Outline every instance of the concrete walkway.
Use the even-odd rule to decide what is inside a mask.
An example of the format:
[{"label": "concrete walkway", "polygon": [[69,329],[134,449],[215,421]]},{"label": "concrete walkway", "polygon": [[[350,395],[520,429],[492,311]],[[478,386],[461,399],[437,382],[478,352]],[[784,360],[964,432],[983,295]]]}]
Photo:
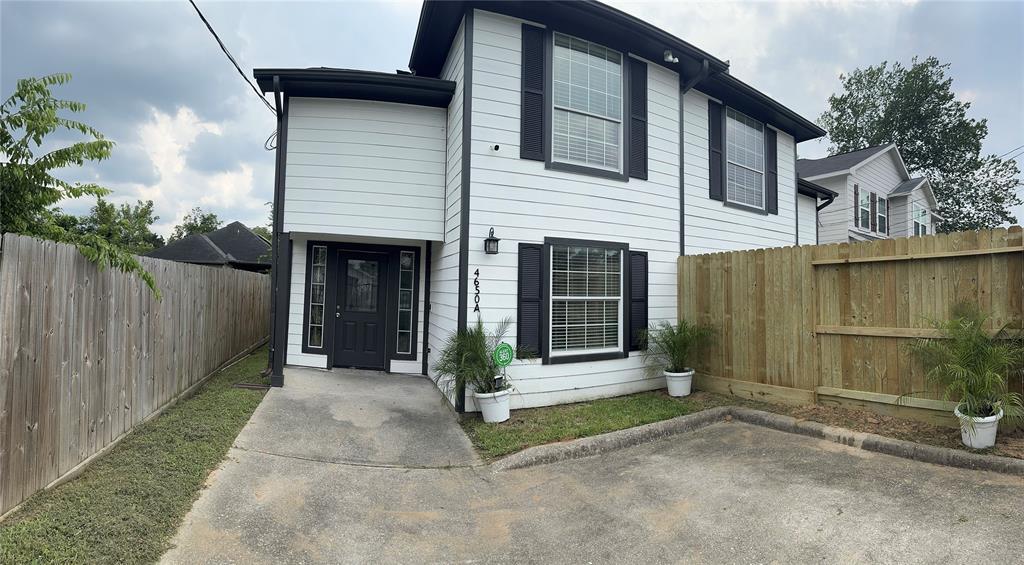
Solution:
[{"label": "concrete walkway", "polygon": [[[303,392],[293,377],[285,389],[271,392],[187,518],[165,563],[479,562],[896,562],[917,563],[962,561],[970,556],[993,562],[1018,562],[1024,551],[1024,480],[1018,477],[948,468],[867,452],[837,444],[733,422],[586,459],[502,472],[480,465],[442,468],[436,463],[472,465],[474,459],[464,440],[455,440],[456,423],[432,391],[422,391],[427,406],[439,408],[431,418],[418,409],[388,407],[390,395],[375,399],[372,390],[431,383],[374,375],[345,375],[336,387],[345,391],[351,378],[369,378],[365,389],[347,396],[366,411],[333,416],[288,416],[289,407],[334,414],[332,400],[318,396],[319,384]],[[391,430],[406,412],[429,432]],[[400,440],[449,446],[441,449],[389,445]],[[270,419],[302,428],[271,433]],[[453,445],[455,455],[441,457]]]},{"label": "concrete walkway", "polygon": [[454,413],[445,406],[445,401],[431,381],[424,377],[385,374],[379,372],[336,369],[330,372],[311,369],[289,368],[285,376],[285,386],[270,391],[236,440],[235,447],[241,450],[324,462],[407,467],[442,467],[470,465],[480,463],[471,444],[459,426]]}]

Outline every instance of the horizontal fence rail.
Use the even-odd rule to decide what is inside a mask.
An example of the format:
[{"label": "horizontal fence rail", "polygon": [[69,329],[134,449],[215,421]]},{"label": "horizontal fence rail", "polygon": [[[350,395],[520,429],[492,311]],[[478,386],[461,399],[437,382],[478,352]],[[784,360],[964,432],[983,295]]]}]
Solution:
[{"label": "horizontal fence rail", "polygon": [[[927,384],[922,369],[906,354],[905,344],[914,338],[939,337],[931,322],[948,318],[955,303],[972,302],[991,315],[992,330],[1024,317],[1024,245],[1020,226],[1009,228],[847,244],[790,247],[679,257],[678,266],[679,317],[715,326],[717,333],[714,345],[694,363],[705,388],[755,398],[800,402],[810,398],[846,406],[881,408],[885,413],[903,412],[947,425],[953,418],[919,411],[943,408],[940,391]],[[914,400],[896,401],[900,396],[914,393]],[[1012,387],[1023,390],[1024,383],[1013,381]]]},{"label": "horizontal fence rail", "polygon": [[260,274],[139,257],[140,262],[155,278],[162,296],[159,301],[140,278],[108,269],[100,271],[71,246],[6,233],[0,257],[0,515],[68,473],[175,400],[222,365],[266,339],[269,332],[269,276]]}]

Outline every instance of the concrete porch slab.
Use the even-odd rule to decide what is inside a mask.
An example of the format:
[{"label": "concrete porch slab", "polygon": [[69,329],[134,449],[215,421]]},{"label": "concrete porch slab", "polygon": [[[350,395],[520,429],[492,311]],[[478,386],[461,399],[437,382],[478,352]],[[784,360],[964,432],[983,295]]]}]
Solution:
[{"label": "concrete porch slab", "polygon": [[244,450],[325,462],[387,466],[435,468],[472,465],[480,463],[470,442],[460,428],[455,415],[430,380],[423,377],[344,369],[328,371],[305,368],[286,368],[285,386],[270,391],[236,440],[235,447]]}]

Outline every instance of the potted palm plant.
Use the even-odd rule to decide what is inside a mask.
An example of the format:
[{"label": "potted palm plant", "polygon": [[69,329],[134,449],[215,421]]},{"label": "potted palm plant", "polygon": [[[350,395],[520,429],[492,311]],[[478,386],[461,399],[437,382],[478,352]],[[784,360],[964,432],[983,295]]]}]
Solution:
[{"label": "potted palm plant", "polygon": [[669,396],[678,397],[688,396],[691,392],[694,370],[688,365],[692,355],[710,342],[713,335],[712,328],[683,320],[674,325],[664,321],[651,327],[646,333],[646,348],[642,355],[649,374],[653,376],[660,374],[666,378]]},{"label": "potted palm plant", "polygon": [[909,347],[911,354],[922,362],[929,383],[942,387],[944,400],[957,402],[954,413],[960,422],[962,441],[967,446],[976,449],[992,447],[995,443],[999,421],[1005,417],[1009,421],[1020,420],[1024,415],[1024,406],[1021,395],[1008,390],[1008,377],[1012,373],[1020,374],[1024,360],[1024,342],[1019,331],[1012,332],[1006,325],[994,332],[985,328],[988,318],[974,306],[962,304],[954,307],[952,319],[934,324],[943,337],[914,340]]},{"label": "potted palm plant", "polygon": [[[512,385],[503,374],[494,357],[495,351],[505,338],[511,323],[511,319],[507,318],[499,322],[489,334],[480,319],[473,325],[450,334],[435,366],[438,386],[447,397],[451,398],[461,390],[472,391],[485,422],[494,423],[506,421],[510,415],[509,402]],[[524,351],[519,351],[519,359],[530,356]]]}]

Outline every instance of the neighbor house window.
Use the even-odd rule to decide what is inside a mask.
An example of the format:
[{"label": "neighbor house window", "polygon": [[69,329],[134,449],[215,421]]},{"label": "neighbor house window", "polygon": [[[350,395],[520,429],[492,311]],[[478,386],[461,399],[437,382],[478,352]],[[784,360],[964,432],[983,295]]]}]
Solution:
[{"label": "neighbor house window", "polygon": [[876,226],[879,233],[887,233],[887,199],[878,197],[876,203],[877,211]]},{"label": "neighbor house window", "polygon": [[401,251],[400,256],[398,312],[398,328],[396,352],[400,354],[410,354],[412,350],[413,306],[415,278],[415,253],[411,251]]},{"label": "neighbor house window", "polygon": [[764,209],[765,137],[763,124],[730,108],[727,111],[726,130],[727,186],[726,197],[727,201],[760,209]]},{"label": "neighbor house window", "polygon": [[596,44],[565,35],[556,33],[554,37],[553,70],[552,155],[554,160],[616,171],[621,170],[622,123],[622,54]]},{"label": "neighbor house window", "polygon": [[310,269],[309,310],[307,344],[310,348],[323,348],[326,274],[327,264],[327,246],[312,245]]},{"label": "neighbor house window", "polygon": [[859,195],[859,227],[866,230],[870,230],[871,220],[870,222],[871,214],[870,199],[871,193],[867,191],[861,191]]},{"label": "neighbor house window", "polygon": [[914,227],[914,236],[921,236],[928,235],[930,222],[928,210],[920,205],[915,203],[912,209],[912,216]]},{"label": "neighbor house window", "polygon": [[550,294],[551,298],[550,333],[550,350],[552,356],[585,353],[604,353],[622,350],[622,250],[600,247],[565,245],[551,245]]}]

